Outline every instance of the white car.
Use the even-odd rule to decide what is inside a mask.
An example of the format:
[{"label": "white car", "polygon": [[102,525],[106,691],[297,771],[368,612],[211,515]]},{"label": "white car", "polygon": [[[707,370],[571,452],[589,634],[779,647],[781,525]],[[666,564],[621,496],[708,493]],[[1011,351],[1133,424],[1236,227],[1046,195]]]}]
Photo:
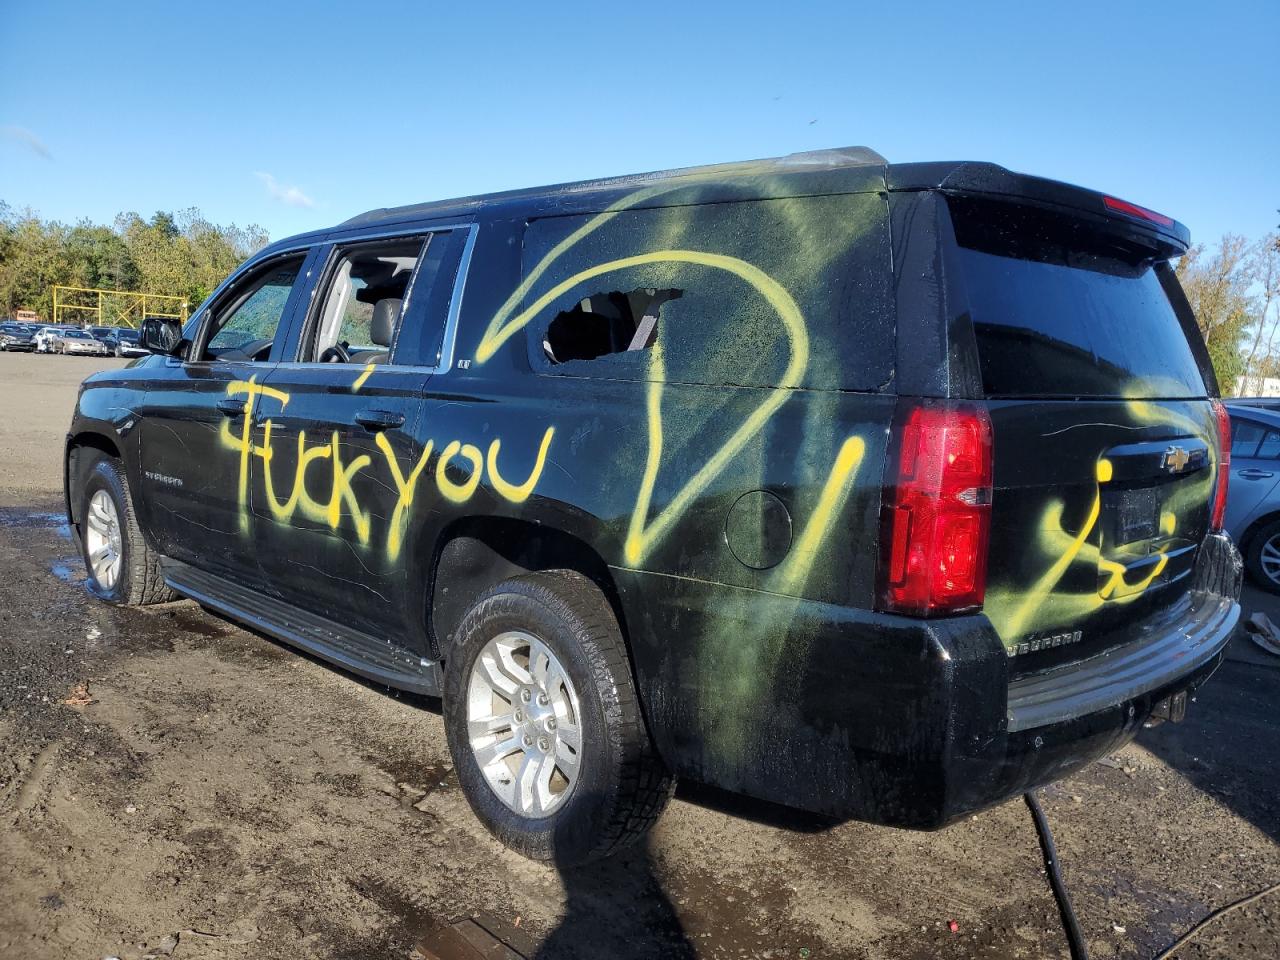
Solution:
[{"label": "white car", "polygon": [[105,356],[108,352],[106,346],[83,329],[67,329],[60,332],[56,337],[53,349],[64,355],[73,354],[83,354]]},{"label": "white car", "polygon": [[33,338],[35,345],[36,352],[45,353],[52,353],[56,348],[56,344],[63,328],[47,325],[39,327]]}]

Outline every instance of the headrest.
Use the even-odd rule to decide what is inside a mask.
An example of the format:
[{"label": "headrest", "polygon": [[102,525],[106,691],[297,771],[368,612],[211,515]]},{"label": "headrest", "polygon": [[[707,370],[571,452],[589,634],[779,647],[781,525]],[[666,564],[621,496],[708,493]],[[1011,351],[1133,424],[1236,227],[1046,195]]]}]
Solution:
[{"label": "headrest", "polygon": [[375,303],[370,324],[370,337],[373,344],[390,348],[395,330],[395,326],[400,314],[403,300],[399,298],[384,298]]}]

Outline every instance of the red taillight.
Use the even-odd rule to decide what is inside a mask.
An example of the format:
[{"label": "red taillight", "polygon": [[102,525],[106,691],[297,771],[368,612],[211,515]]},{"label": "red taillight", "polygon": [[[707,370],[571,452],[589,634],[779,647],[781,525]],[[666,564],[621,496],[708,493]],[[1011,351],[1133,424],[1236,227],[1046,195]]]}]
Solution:
[{"label": "red taillight", "polygon": [[1109,210],[1139,219],[1145,220],[1165,226],[1172,226],[1174,222],[1172,218],[1140,206],[1106,195],[1103,199],[1105,205]]},{"label": "red taillight", "polygon": [[881,520],[882,560],[880,605],[883,610],[927,617],[979,608],[984,600],[992,489],[992,428],[986,409],[972,405],[929,401],[901,401],[894,421],[898,456],[891,456],[886,467],[886,488]]},{"label": "red taillight", "polygon": [[1219,400],[1214,399],[1212,404],[1217,423],[1219,442],[1219,452],[1215,490],[1211,519],[1211,531],[1222,531],[1228,494],[1231,454],[1231,427],[1229,414],[1224,404]]}]

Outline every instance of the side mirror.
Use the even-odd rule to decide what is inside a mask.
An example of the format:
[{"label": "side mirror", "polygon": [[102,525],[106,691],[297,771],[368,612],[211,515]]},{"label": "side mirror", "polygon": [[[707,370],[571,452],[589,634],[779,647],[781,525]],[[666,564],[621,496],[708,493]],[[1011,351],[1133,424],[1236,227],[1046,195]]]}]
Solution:
[{"label": "side mirror", "polygon": [[139,337],[140,346],[156,354],[176,356],[183,345],[181,324],[175,319],[164,317],[146,317],[142,322]]}]

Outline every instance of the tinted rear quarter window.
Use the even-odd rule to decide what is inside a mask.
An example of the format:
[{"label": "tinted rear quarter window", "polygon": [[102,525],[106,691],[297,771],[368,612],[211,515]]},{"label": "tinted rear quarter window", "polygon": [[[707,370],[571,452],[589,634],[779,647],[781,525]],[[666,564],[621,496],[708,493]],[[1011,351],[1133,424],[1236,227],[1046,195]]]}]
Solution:
[{"label": "tinted rear quarter window", "polygon": [[522,269],[530,286],[523,305],[538,305],[526,328],[530,360],[540,372],[564,376],[764,387],[781,386],[865,391],[881,389],[892,377],[894,357],[893,307],[887,208],[883,195],[870,193],[703,203],[692,193],[685,204],[590,216],[553,217],[531,221],[526,231]]},{"label": "tinted rear quarter window", "polygon": [[1261,425],[1247,420],[1233,419],[1232,426],[1232,445],[1231,454],[1234,459],[1255,456],[1265,430]]},{"label": "tinted rear quarter window", "polygon": [[1136,397],[1192,398],[1206,396],[1206,388],[1187,336],[1167,295],[1159,271],[1170,268],[1082,220],[1001,201],[949,196],[964,288],[977,340],[984,387],[989,397]]}]

